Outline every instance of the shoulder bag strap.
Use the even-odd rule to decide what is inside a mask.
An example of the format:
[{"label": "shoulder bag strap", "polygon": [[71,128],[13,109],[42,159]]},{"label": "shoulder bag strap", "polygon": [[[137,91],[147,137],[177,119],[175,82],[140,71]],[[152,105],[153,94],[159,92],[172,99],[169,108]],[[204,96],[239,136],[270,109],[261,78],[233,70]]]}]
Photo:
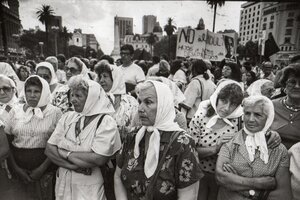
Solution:
[{"label": "shoulder bag strap", "polygon": [[153,198],[153,190],[157,180],[158,176],[159,173],[165,160],[167,153],[171,146],[174,140],[178,137],[181,132],[179,131],[177,131],[173,133],[171,137],[167,147],[164,150],[157,167],[151,179],[146,191],[146,200],[152,200]]}]

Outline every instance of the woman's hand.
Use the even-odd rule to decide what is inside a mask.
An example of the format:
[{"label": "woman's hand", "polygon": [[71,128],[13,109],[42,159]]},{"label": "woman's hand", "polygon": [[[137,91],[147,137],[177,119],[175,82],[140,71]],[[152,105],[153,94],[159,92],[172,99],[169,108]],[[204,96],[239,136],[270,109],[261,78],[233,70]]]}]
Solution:
[{"label": "woman's hand", "polygon": [[276,179],[274,177],[268,176],[263,177],[255,178],[257,179],[257,183],[259,187],[257,188],[263,188],[267,190],[272,190],[276,188]]},{"label": "woman's hand", "polygon": [[234,167],[227,163],[225,163],[224,162],[223,167],[224,172],[226,172],[238,175],[237,171],[234,169]]},{"label": "woman's hand", "polygon": [[216,154],[221,150],[219,149],[223,146],[222,145],[230,141],[233,137],[233,135],[224,135],[220,138],[219,138],[216,144]]},{"label": "woman's hand", "polygon": [[64,149],[60,148],[58,148],[58,153],[62,158],[67,160],[67,157],[68,151]]},{"label": "woman's hand", "polygon": [[37,168],[31,171],[29,175],[32,180],[40,180],[43,174],[44,174],[44,170],[40,169],[40,167]]},{"label": "woman's hand", "polygon": [[272,148],[271,149],[275,148],[280,145],[281,141],[281,138],[278,132],[274,131],[270,131],[268,132],[267,132],[266,136],[269,137],[267,141],[267,144],[268,148]]},{"label": "woman's hand", "polygon": [[19,167],[15,167],[14,169],[20,179],[26,184],[31,183],[29,182],[33,182],[33,181],[29,175],[26,170]]}]

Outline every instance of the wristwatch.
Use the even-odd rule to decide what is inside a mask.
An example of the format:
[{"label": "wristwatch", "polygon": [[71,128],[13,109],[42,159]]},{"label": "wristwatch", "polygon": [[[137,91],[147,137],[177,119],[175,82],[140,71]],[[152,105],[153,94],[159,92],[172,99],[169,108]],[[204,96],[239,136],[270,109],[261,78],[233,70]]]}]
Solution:
[{"label": "wristwatch", "polygon": [[67,161],[69,157],[72,152],[73,151],[68,151],[67,156],[66,154],[66,159]]},{"label": "wristwatch", "polygon": [[249,194],[251,198],[252,197],[255,195],[255,191],[253,190],[249,190]]}]

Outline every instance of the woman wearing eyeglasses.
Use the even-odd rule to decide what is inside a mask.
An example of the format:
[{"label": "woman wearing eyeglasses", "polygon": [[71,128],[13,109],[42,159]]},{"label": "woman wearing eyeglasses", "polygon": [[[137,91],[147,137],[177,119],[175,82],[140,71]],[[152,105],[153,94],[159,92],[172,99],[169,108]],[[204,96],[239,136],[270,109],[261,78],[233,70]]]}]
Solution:
[{"label": "woman wearing eyeglasses", "polygon": [[300,64],[298,63],[296,64],[292,64],[285,68],[283,72],[283,75],[281,79],[281,85],[285,88],[285,92],[287,95],[281,98],[273,100],[275,111],[275,118],[271,128],[279,133],[282,139],[282,142],[288,150],[291,146],[300,141],[300,136],[299,132],[300,128]]}]

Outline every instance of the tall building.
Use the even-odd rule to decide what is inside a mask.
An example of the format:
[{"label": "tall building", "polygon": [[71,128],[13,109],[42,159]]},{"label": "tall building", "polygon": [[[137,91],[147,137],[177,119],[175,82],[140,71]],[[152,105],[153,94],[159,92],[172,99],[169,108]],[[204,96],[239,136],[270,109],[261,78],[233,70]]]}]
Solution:
[{"label": "tall building", "polygon": [[153,28],[154,28],[156,23],[157,17],[152,15],[146,15],[144,16],[143,17],[143,34],[148,33],[149,33],[153,32]]},{"label": "tall building", "polygon": [[119,28],[119,34],[120,42],[122,43],[123,39],[124,41],[125,35],[132,35],[133,33],[133,18],[123,17],[119,17],[115,16],[115,28],[117,24]]},{"label": "tall building", "polygon": [[51,29],[54,25],[55,26],[59,28],[59,31],[62,31],[62,16],[52,16],[49,21],[48,27],[48,31],[51,31]]},{"label": "tall building", "polygon": [[267,41],[269,33],[272,33],[275,41],[280,48],[280,52],[271,57],[271,61],[275,64],[286,63],[287,65],[291,57],[295,55],[300,54],[300,4],[296,2],[247,2],[241,6],[242,8],[240,18],[240,30],[239,35],[241,39],[241,43],[245,45],[248,40],[252,39],[252,41],[258,41],[260,32],[264,32],[265,38],[263,39]]},{"label": "tall building", "polygon": [[262,14],[262,11],[264,7],[265,3],[263,2],[248,2],[241,5],[242,10],[240,12],[240,24],[239,35],[241,40],[241,44],[245,45],[247,41],[251,40],[254,41],[258,41]]},{"label": "tall building", "polygon": [[[17,38],[13,37],[19,34],[22,28],[22,27],[19,15],[19,1],[17,0],[8,0],[0,3],[0,18],[0,25],[4,20],[5,24],[5,30],[7,39],[8,53],[12,55],[17,53],[19,48],[16,42]],[[0,26],[0,54],[3,54],[4,50],[2,35],[2,26]]]}]

